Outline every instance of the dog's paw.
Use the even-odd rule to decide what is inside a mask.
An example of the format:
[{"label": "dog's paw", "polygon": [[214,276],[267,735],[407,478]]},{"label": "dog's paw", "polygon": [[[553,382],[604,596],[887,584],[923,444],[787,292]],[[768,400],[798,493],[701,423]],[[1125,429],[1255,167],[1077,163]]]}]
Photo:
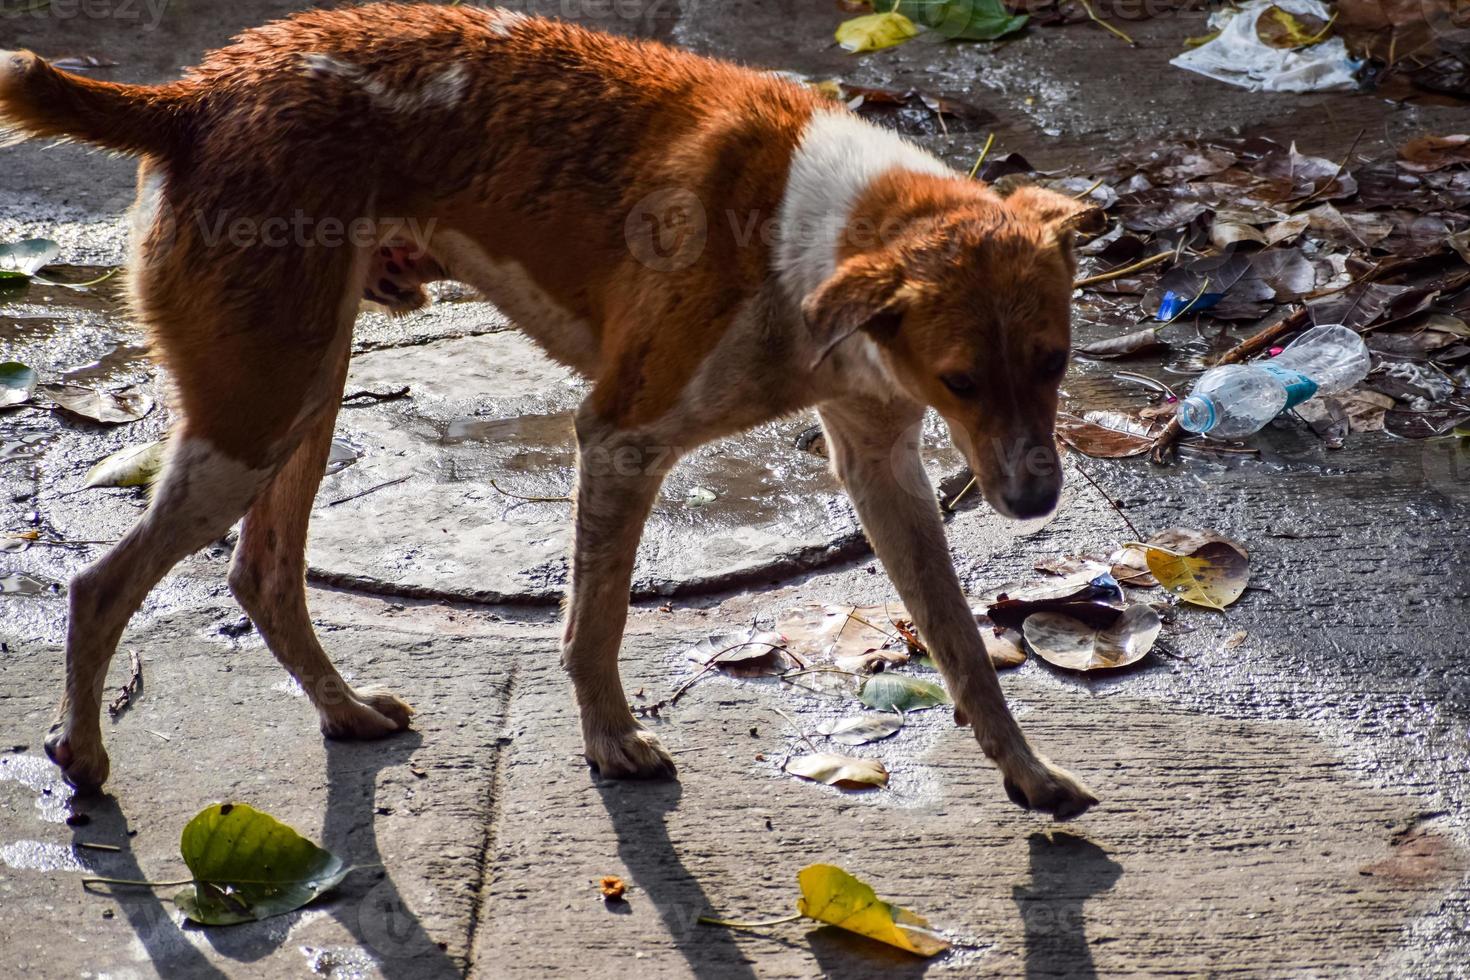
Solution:
[{"label": "dog's paw", "polygon": [[356,690],[346,703],[323,711],[320,729],[327,738],[356,740],[381,738],[408,729],[414,709],[391,693],[378,687],[365,687]]},{"label": "dog's paw", "polygon": [[585,754],[588,761],[603,777],[623,779],[676,779],[677,775],[675,763],[655,735],[640,726],[622,733],[591,735],[586,737]]},{"label": "dog's paw", "polygon": [[1094,794],[1071,774],[1037,756],[1033,762],[1016,772],[1005,776],[1004,788],[1009,798],[1024,809],[1050,813],[1058,821],[1068,820],[1081,815],[1098,802]]},{"label": "dog's paw", "polygon": [[44,742],[44,749],[51,761],[59,767],[66,782],[80,792],[89,793],[98,791],[107,779],[110,771],[110,760],[99,739],[95,744],[85,744],[70,737],[64,725],[58,722],[51,727]]}]

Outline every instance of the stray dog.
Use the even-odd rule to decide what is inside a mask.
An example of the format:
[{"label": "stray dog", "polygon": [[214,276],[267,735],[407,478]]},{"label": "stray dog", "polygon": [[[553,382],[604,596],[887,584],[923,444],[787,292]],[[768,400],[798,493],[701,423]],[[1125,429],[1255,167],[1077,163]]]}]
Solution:
[{"label": "stray dog", "polygon": [[682,452],[815,405],[827,434],[829,453],[872,543],[942,669],[955,703],[1018,805],[1068,819],[1096,802],[1088,788],[1034,751],[1010,713],[947,552],[941,518],[913,436],[927,405],[942,414],[993,508],[1015,519],[1050,513],[1062,486],[1053,432],[1059,385],[1068,365],[1073,232],[1097,213],[1063,195],[1028,187],[1005,197],[791,81],[669,48],[497,9],[381,4],[302,14],[249,31],[176,82],[147,88],[61,73],[30,52],[0,52],[0,122],[13,136],[72,139],[141,158],[128,277],[132,303],[176,389],[170,453],[143,518],[106,556],[71,580],[64,695],[45,749],[77,788],[98,788],[110,772],[98,718],[106,670],[128,619],[169,568],[244,519],[228,582],[275,656],[310,696],[327,737],[373,738],[405,729],[413,710],[387,691],[345,683],[315,637],[304,596],[304,543],[347,372],[353,323],[363,297],[401,313],[426,303],[425,282],[453,278],[478,288],[551,356],[594,382],[574,421],[578,455],[571,582],[562,655],[580,710],[586,757],[606,777],[673,777],[671,756],[633,717],[616,668],[637,544],[662,479]]}]

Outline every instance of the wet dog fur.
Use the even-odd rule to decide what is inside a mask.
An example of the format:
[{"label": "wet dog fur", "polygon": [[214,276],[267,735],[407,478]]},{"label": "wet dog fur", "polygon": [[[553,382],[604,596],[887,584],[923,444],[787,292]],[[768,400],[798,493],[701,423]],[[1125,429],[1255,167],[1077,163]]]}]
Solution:
[{"label": "wet dog fur", "polygon": [[[98,721],[105,674],[124,627],[149,590],[178,561],[244,519],[228,582],[276,657],[307,692],[329,737],[370,739],[406,728],[413,710],[386,690],[348,685],[320,646],[307,613],[303,559],[310,510],[326,461],[361,299],[404,313],[426,302],[425,282],[451,277],[479,288],[548,353],[593,381],[575,419],[578,459],[571,582],[562,657],[579,705],[587,759],[607,777],[674,776],[671,756],[632,716],[617,671],[636,545],[664,475],[679,456],[703,443],[812,406],[821,414],[833,463],[883,564],[927,640],[958,707],[1016,803],[1067,819],[1096,802],[1085,785],[1035,752],[1010,714],[953,567],[914,435],[927,405],[942,414],[992,506],[1010,517],[1033,517],[1053,509],[1061,486],[1052,425],[1069,349],[1074,230],[1092,216],[1075,200],[1033,187],[1005,197],[791,81],[669,48],[491,8],[378,4],[299,15],[249,31],[173,83],[146,88],[64,74],[29,52],[0,52],[0,121],[14,137],[80,140],[141,159],[128,277],[132,303],[176,389],[169,456],[145,515],[117,546],[71,581],[64,696],[45,748],[75,786],[98,788],[110,771]],[[357,231],[327,242],[327,228]]]}]

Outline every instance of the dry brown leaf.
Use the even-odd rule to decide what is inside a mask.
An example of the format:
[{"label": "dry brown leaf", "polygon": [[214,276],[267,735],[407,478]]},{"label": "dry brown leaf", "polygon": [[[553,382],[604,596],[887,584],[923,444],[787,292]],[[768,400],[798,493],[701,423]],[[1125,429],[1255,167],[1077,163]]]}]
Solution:
[{"label": "dry brown leaf", "polygon": [[861,789],[886,786],[890,775],[880,761],[840,755],[833,753],[812,753],[791,758],[784,767],[787,772],[802,778],[842,788]]},{"label": "dry brown leaf", "polygon": [[1027,645],[1036,655],[1049,663],[1068,670],[1085,671],[1120,668],[1140,661],[1153,646],[1162,628],[1161,619],[1150,605],[1135,602],[1124,610],[1115,623],[1105,629],[1097,629],[1064,614],[1043,612],[1033,614],[1024,621],[1023,630]]}]

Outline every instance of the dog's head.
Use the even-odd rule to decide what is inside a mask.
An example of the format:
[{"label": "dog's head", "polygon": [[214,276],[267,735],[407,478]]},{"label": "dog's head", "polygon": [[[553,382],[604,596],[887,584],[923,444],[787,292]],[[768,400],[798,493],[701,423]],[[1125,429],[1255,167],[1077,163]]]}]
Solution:
[{"label": "dog's head", "polygon": [[1018,519],[1051,513],[1060,495],[1061,473],[1053,435],[1059,386],[1069,362],[1070,304],[1075,274],[1074,233],[1100,223],[1101,212],[1063,195],[1036,187],[1022,188],[1004,199],[976,184],[938,179],[922,183],[894,180],[870,191],[853,216],[880,231],[871,241],[845,248],[835,274],[803,302],[803,314],[824,352],[859,332],[873,341],[891,376],[909,397],[935,408],[947,421],[955,443],[968,459],[987,500],[999,513]]}]

